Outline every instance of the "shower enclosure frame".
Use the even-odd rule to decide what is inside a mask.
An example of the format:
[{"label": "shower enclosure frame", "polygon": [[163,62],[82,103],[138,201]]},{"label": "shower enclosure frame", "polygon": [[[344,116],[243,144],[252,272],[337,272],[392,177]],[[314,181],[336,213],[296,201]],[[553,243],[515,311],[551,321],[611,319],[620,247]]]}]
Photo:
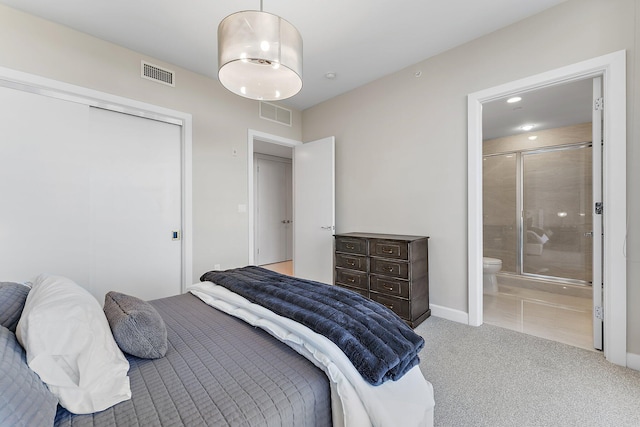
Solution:
[{"label": "shower enclosure frame", "polygon": [[[542,147],[510,151],[504,151],[482,155],[485,158],[512,155],[516,157],[515,162],[515,167],[516,192],[514,212],[515,213],[516,235],[515,247],[516,255],[515,272],[503,271],[499,274],[513,275],[544,280],[548,282],[554,282],[582,286],[591,286],[593,282],[593,273],[590,280],[581,280],[572,278],[546,275],[527,272],[525,270],[525,251],[526,247],[525,224],[525,209],[524,196],[525,192],[524,173],[524,168],[525,156],[534,154],[555,152],[580,149],[590,147],[593,149],[593,143],[589,141],[557,145],[553,145]],[[593,225],[592,223],[591,238],[597,238],[593,233]],[[600,219],[592,215],[592,222]],[[602,174],[600,169],[598,175]],[[590,173],[595,172],[590,169]]]}]

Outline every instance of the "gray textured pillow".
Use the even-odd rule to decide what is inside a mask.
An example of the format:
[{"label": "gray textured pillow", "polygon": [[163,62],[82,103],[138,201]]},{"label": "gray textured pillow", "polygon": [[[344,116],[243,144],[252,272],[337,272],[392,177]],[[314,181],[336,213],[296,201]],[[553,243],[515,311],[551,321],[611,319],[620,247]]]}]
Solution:
[{"label": "gray textured pillow", "polygon": [[153,359],[163,357],[167,350],[167,336],[166,325],[156,309],[147,302],[135,297],[113,291],[109,291],[105,297],[104,311],[116,342],[122,351],[141,358]]},{"label": "gray textured pillow", "polygon": [[1,325],[7,328],[12,332],[16,332],[16,327],[24,307],[26,299],[30,289],[28,287],[18,283],[8,282],[0,282],[0,325]]},{"label": "gray textured pillow", "polygon": [[6,327],[0,326],[0,426],[52,426],[56,415],[58,400],[48,389],[37,374],[28,367],[25,352],[18,342],[13,332],[9,331]]}]

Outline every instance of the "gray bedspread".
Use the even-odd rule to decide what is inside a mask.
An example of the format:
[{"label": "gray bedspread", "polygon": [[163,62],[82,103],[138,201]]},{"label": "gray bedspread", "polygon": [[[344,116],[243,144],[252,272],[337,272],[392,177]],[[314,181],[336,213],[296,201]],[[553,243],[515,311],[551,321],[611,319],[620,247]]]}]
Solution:
[{"label": "gray bedspread", "polygon": [[131,367],[129,373],[132,392],[132,398],[102,412],[89,415],[73,415],[59,406],[55,426],[311,426],[331,426],[330,386],[325,374],[310,362],[265,332],[210,307],[190,293],[151,302],[164,319],[167,327],[169,346],[166,356],[159,359],[141,359],[127,355]]}]

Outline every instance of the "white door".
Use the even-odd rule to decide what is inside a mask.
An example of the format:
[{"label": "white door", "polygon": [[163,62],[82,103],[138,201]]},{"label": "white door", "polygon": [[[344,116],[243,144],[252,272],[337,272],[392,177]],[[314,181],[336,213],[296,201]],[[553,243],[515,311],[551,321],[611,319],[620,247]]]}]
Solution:
[{"label": "white door", "polygon": [[86,141],[88,106],[8,88],[0,87],[0,194],[2,206],[0,215],[0,280],[27,281],[42,273],[68,276],[79,283],[89,283],[91,261],[86,249],[91,243],[89,228],[89,185],[90,165],[85,160],[88,155]]},{"label": "white door", "polygon": [[262,265],[286,261],[291,259],[292,236],[290,232],[292,219],[291,213],[292,209],[291,160],[287,159],[268,158],[256,155],[255,163],[256,213],[256,265]]},{"label": "white door", "polygon": [[294,147],[294,276],[309,279],[329,284],[333,283],[333,236],[335,228],[335,137],[329,137]]},{"label": "white door", "polygon": [[593,79],[593,97],[594,105],[592,121],[592,154],[593,152],[592,170],[593,182],[592,186],[594,207],[593,208],[593,229],[592,233],[593,241],[593,266],[592,270],[593,274],[592,280],[593,302],[593,336],[594,348],[601,350],[603,349],[603,318],[601,309],[603,306],[603,257],[602,246],[603,240],[602,211],[598,212],[595,205],[603,200],[602,191],[602,154],[603,150],[602,143],[602,78],[598,77]]},{"label": "white door", "polygon": [[98,295],[114,290],[134,295],[145,300],[175,295],[181,293],[181,127],[176,125],[95,108],[90,108],[88,129],[93,152],[91,158],[91,226],[93,242],[92,285]]},{"label": "white door", "polygon": [[181,131],[179,126],[92,108],[85,105],[7,88],[0,88],[0,191],[4,208],[0,210],[0,275],[5,280],[26,281],[41,273],[67,276],[86,288],[102,303],[106,291],[116,290],[147,299],[181,293],[181,242],[172,240],[172,231],[181,231]]}]

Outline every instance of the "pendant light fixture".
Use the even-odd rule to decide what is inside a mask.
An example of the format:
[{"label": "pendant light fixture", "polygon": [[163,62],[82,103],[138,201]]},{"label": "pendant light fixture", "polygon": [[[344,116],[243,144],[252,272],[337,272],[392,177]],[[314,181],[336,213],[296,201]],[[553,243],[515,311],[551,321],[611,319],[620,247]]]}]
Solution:
[{"label": "pendant light fixture", "polygon": [[243,11],[232,14],[222,20],[218,28],[218,77],[223,86],[235,94],[251,99],[269,101],[286,99],[298,93],[302,87],[302,39],[296,28],[287,21],[278,16],[262,11],[262,0],[260,1],[260,11]]}]

